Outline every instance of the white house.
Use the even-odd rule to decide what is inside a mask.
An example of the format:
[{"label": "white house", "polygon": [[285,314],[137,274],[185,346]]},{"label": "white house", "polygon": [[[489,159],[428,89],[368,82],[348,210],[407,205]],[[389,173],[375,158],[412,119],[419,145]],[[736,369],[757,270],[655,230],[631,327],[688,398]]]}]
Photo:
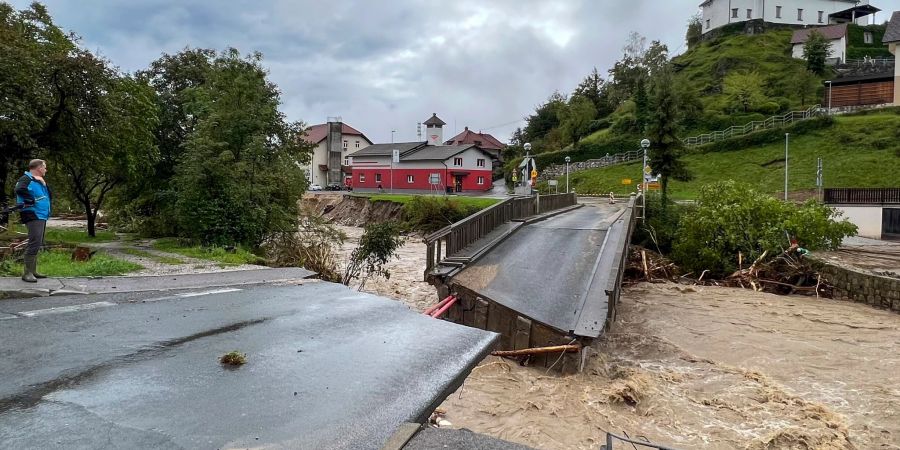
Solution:
[{"label": "white house", "polygon": [[793,47],[792,52],[793,57],[799,59],[803,59],[803,50],[806,42],[814,31],[825,37],[829,41],[830,52],[828,63],[834,64],[841,63],[846,61],[847,38],[847,23],[796,30],[793,34],[791,41]]},{"label": "white house", "polygon": [[732,23],[756,20],[772,23],[804,26],[808,25],[819,26],[842,23],[854,22],[860,25],[867,25],[869,21],[868,15],[874,15],[879,9],[869,4],[869,0],[705,0],[700,6],[702,13],[701,23],[704,33]]},{"label": "white house", "polygon": [[307,168],[307,178],[310,184],[317,184],[324,187],[336,183],[343,185],[345,178],[350,176],[351,172],[348,156],[349,154],[367,147],[372,143],[363,133],[342,122],[341,118],[328,118],[328,123],[313,125],[306,129],[305,141],[316,144],[309,166]]},{"label": "white house", "polygon": [[883,43],[887,44],[891,53],[893,54],[895,59],[894,70],[894,99],[893,104],[900,107],[900,47],[900,19],[900,11],[895,11],[890,19],[883,38]]}]

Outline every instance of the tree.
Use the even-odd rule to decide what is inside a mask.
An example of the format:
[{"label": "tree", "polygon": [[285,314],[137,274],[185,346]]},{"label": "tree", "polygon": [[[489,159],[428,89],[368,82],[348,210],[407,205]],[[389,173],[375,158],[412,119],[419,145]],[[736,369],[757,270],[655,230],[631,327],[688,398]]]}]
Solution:
[{"label": "tree", "polygon": [[680,181],[689,181],[693,177],[680,158],[682,151],[682,143],[677,134],[679,127],[679,114],[678,97],[675,93],[673,75],[670,67],[666,66],[659,70],[652,81],[650,109],[651,113],[648,126],[648,134],[651,144],[650,165],[654,173],[661,174],[661,191],[663,208],[667,202],[667,191],[669,179],[673,178]]},{"label": "tree", "polygon": [[581,81],[581,82],[574,90],[572,95],[588,98],[593,103],[599,117],[605,117],[612,113],[614,109],[610,104],[608,100],[608,94],[605,80],[600,76],[596,67],[594,67],[591,73]]},{"label": "tree", "polygon": [[587,97],[575,96],[570,101],[568,107],[560,110],[560,128],[567,141],[577,145],[579,140],[589,132],[590,124],[598,115],[593,103]]},{"label": "tree", "polygon": [[65,140],[56,144],[55,158],[67,179],[67,188],[82,206],[86,215],[88,236],[95,236],[95,225],[97,215],[111,191],[129,180],[144,177],[158,156],[155,138],[153,132],[158,123],[157,107],[153,90],[146,84],[127,76],[121,77],[105,67],[105,63],[85,53],[84,69],[75,73],[87,74],[93,72],[92,76],[84,78],[85,86],[96,91],[98,95],[94,102],[71,106],[81,112],[77,121],[67,125],[72,126],[61,136]]},{"label": "tree", "polygon": [[352,280],[362,277],[358,290],[362,290],[370,277],[377,276],[390,277],[389,271],[384,267],[396,254],[397,250],[403,245],[404,241],[399,232],[399,228],[394,222],[384,222],[386,223],[366,225],[364,233],[361,237],[357,246],[352,253],[342,279],[342,284],[349,285]]},{"label": "tree", "polygon": [[16,11],[7,3],[0,3],[0,91],[0,96],[3,100],[0,112],[0,187],[5,192],[0,197],[0,206],[6,205],[6,190],[11,166],[36,156],[45,150],[41,145],[48,135],[53,133],[62,119],[71,112],[64,107],[65,97],[70,94],[60,83],[63,63],[75,48],[74,41],[55,25],[45,7],[38,3],[33,3],[28,10]]},{"label": "tree", "polygon": [[794,89],[795,89],[801,101],[801,105],[806,105],[810,102],[815,100],[816,90],[819,84],[819,78],[813,73],[808,70],[805,70],[797,76],[793,78]]},{"label": "tree", "polygon": [[537,107],[534,113],[526,118],[526,125],[523,131],[522,136],[526,142],[532,143],[536,150],[542,146],[536,145],[538,141],[547,140],[548,136],[560,126],[560,110],[567,108],[567,97],[557,91],[552,94],[545,103]]},{"label": "tree", "polygon": [[832,55],[832,50],[829,42],[826,37],[816,30],[812,30],[808,37],[803,49],[803,56],[807,63],[807,70],[821,76],[825,74],[826,68],[826,60]]},{"label": "tree", "polygon": [[644,80],[643,77],[637,81],[634,98],[635,106],[635,115],[637,126],[637,131],[642,134],[645,130],[649,119],[650,110],[649,112],[649,100]]},{"label": "tree", "polygon": [[733,109],[748,112],[754,110],[758,105],[764,101],[765,97],[762,90],[763,78],[756,72],[746,72],[744,73],[734,72],[727,75],[723,82],[723,91],[730,104]]},{"label": "tree", "polygon": [[297,202],[305,190],[307,181],[301,166],[308,161],[312,145],[301,139],[304,126],[301,122],[287,123],[278,108],[280,101],[277,87],[266,79],[266,72],[261,65],[261,54],[255,53],[243,58],[236,49],[227,49],[212,62],[206,82],[186,90],[185,112],[194,119],[194,128],[184,141],[184,151],[175,170],[172,186],[175,203],[173,210],[180,235],[206,244],[227,245],[238,243],[256,247],[272,233],[296,229],[298,218]]},{"label": "tree", "polygon": [[702,24],[700,14],[696,14],[689,19],[685,40],[689,49],[693,49],[696,45],[700,43],[702,36]]}]

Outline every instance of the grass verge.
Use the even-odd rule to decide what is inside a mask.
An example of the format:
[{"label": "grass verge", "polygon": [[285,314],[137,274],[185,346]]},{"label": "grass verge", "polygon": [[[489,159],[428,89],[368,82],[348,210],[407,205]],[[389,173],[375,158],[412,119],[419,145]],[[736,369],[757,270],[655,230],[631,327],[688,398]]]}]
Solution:
[{"label": "grass verge", "polygon": [[[83,230],[67,228],[50,228],[48,227],[45,232],[44,241],[50,243],[77,244],[101,242],[109,242],[117,240],[115,233],[111,231],[96,231],[96,237],[88,236],[87,231]],[[20,224],[16,226],[16,230],[22,233],[27,233],[27,228]]]},{"label": "grass verge", "polygon": [[143,250],[132,248],[124,248],[121,252],[134,256],[141,257],[149,259],[159,263],[173,265],[177,265],[184,264],[184,261],[177,258],[157,255]]},{"label": "grass verge", "polygon": [[155,241],[152,245],[154,249],[162,251],[174,253],[193,258],[208,260],[217,262],[227,265],[258,264],[263,264],[265,260],[244,249],[238,247],[231,251],[221,247],[186,246],[176,238],[162,238]]},{"label": "grass verge", "polygon": [[[40,252],[38,259],[38,271],[45,275],[53,277],[115,276],[143,269],[141,265],[118,259],[101,252],[96,253],[88,262],[71,261],[71,251],[65,250],[55,250],[48,252]],[[23,264],[4,260],[0,265],[0,273],[4,276],[21,276],[23,271]]]},{"label": "grass verge", "polygon": [[409,203],[416,197],[424,197],[447,198],[459,203],[462,207],[474,207],[480,209],[488,207],[499,202],[499,199],[478,197],[456,196],[432,195],[419,195],[397,194],[353,194],[354,196],[367,198],[371,201],[387,201],[405,205]]}]

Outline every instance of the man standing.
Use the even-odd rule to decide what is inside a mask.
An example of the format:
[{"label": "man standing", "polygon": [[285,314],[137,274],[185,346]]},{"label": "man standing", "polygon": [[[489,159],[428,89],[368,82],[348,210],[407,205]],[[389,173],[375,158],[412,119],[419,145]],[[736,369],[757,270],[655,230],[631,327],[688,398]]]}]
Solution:
[{"label": "man standing", "polygon": [[42,246],[46,223],[50,216],[51,199],[52,194],[44,178],[47,171],[46,162],[39,159],[34,159],[29,163],[27,172],[18,180],[15,189],[17,205],[22,205],[21,214],[21,222],[26,225],[28,232],[28,244],[25,251],[23,281],[34,283],[39,278],[47,278],[36,271],[38,253]]}]

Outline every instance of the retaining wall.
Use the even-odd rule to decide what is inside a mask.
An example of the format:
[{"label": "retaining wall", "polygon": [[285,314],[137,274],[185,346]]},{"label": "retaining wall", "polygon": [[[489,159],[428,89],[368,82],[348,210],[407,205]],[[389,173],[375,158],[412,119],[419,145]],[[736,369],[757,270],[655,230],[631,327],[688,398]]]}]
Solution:
[{"label": "retaining wall", "polygon": [[900,313],[900,279],[876,274],[861,270],[832,264],[818,259],[813,259],[818,267],[819,272],[833,285],[833,295],[835,299],[845,300],[863,303],[879,308],[891,310]]}]

